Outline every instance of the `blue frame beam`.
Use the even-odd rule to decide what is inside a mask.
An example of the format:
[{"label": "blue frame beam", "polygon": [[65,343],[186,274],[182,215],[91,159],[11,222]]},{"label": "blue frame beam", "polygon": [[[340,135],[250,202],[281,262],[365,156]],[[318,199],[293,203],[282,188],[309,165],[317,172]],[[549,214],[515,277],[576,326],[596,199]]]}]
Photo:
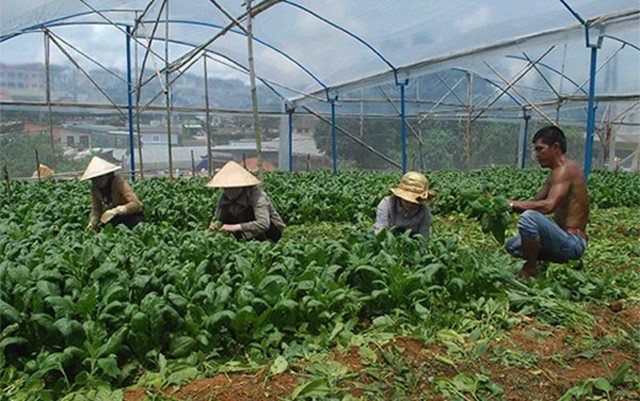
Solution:
[{"label": "blue frame beam", "polygon": [[127,35],[126,36],[126,49],[127,71],[127,89],[128,111],[129,142],[130,156],[130,169],[131,181],[135,182],[135,163],[134,140],[133,115],[132,86],[131,57],[131,48],[130,44],[131,40],[131,29],[128,25],[126,28]]}]

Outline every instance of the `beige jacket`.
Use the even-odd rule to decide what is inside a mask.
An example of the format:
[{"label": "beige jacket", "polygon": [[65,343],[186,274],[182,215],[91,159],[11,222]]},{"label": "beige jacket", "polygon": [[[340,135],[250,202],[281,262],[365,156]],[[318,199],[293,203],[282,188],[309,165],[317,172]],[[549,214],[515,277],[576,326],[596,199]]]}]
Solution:
[{"label": "beige jacket", "polygon": [[[125,206],[125,211],[122,215],[130,215],[141,211],[142,205],[126,180],[116,174],[111,181],[111,198],[107,208],[112,208],[118,206]],[[102,195],[100,190],[95,186],[92,186],[91,192],[92,198],[92,209],[90,217],[91,221],[98,221],[103,212],[103,204],[107,202]]]}]

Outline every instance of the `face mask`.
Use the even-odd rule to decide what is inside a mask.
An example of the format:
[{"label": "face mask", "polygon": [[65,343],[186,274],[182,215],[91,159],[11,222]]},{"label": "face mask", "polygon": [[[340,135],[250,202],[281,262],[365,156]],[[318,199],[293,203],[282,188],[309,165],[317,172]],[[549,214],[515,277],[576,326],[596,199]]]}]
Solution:
[{"label": "face mask", "polygon": [[109,178],[110,178],[108,174],[106,175],[100,176],[93,179],[93,182],[96,187],[101,188],[105,187],[108,182]]},{"label": "face mask", "polygon": [[242,189],[244,188],[239,187],[237,188],[225,188],[224,191],[225,195],[232,200],[234,200],[238,198],[242,193]]}]

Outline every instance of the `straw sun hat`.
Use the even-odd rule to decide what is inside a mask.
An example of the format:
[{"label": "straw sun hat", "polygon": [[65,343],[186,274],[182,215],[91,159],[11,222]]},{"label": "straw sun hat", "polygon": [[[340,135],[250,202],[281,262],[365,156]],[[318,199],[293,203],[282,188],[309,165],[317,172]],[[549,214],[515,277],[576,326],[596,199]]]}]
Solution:
[{"label": "straw sun hat", "polygon": [[208,187],[222,188],[243,187],[254,186],[260,184],[260,181],[254,176],[240,165],[234,161],[228,161],[214,176],[206,185]]},{"label": "straw sun hat", "polygon": [[403,176],[398,187],[390,189],[392,193],[402,199],[412,203],[418,204],[427,203],[433,199],[438,193],[428,188],[428,179],[423,174],[414,171],[410,171]]},{"label": "straw sun hat", "polygon": [[94,156],[80,179],[82,181],[101,176],[121,169],[121,167],[108,162],[98,157]]}]

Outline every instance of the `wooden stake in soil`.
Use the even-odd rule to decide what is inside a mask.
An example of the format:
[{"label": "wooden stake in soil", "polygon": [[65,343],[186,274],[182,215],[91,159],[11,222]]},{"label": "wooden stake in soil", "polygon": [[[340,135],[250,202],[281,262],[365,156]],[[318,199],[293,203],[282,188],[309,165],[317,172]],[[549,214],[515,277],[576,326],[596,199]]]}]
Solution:
[{"label": "wooden stake in soil", "polygon": [[192,173],[192,177],[194,177],[196,176],[195,167],[194,155],[193,150],[190,151],[191,155],[191,159]]},{"label": "wooden stake in soil", "polygon": [[246,4],[247,14],[247,30],[248,52],[248,62],[249,66],[253,113],[253,123],[256,140],[256,150],[258,173],[258,178],[262,183],[264,182],[263,175],[261,136],[259,123],[258,104],[257,91],[255,79],[255,74],[253,50],[252,19],[253,19],[251,5],[251,0],[247,0]]},{"label": "wooden stake in soil", "polygon": [[11,201],[11,188],[9,176],[7,167],[5,164],[3,167],[3,174],[6,181],[6,193],[7,205],[9,205]]},{"label": "wooden stake in soil", "polygon": [[38,151],[39,150],[35,149],[36,162],[36,166],[37,176],[39,182],[41,181],[40,164]]}]

